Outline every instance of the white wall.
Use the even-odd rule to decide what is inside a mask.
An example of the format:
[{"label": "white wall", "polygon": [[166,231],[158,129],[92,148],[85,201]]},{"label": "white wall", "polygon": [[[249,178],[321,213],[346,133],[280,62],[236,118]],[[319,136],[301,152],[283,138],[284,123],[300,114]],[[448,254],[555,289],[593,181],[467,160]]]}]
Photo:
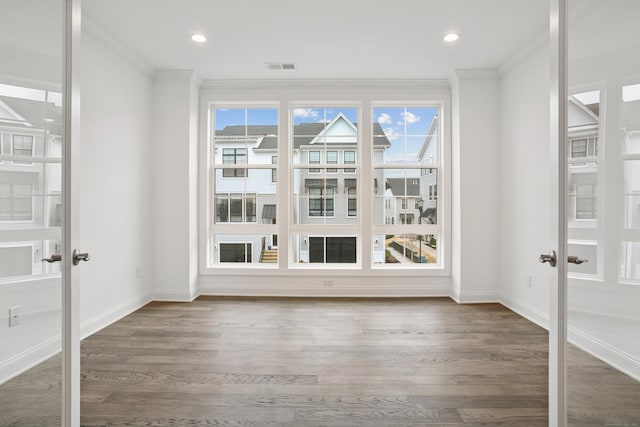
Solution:
[{"label": "white wall", "polygon": [[[548,325],[550,268],[538,262],[538,256],[551,250],[551,225],[552,217],[550,199],[552,191],[549,173],[551,167],[549,139],[550,131],[550,102],[549,98],[550,76],[549,50],[546,46],[511,71],[500,80],[500,107],[501,129],[499,154],[500,176],[500,228],[498,257],[501,301],[518,312],[543,325]],[[532,277],[531,287],[526,286],[526,277],[529,273]]]},{"label": "white wall", "polygon": [[164,299],[188,301],[194,298],[197,275],[197,251],[198,247],[197,230],[197,172],[198,158],[197,121],[199,104],[197,79],[193,71],[156,71],[153,87],[153,116],[152,133],[153,141],[152,160],[153,214],[152,218],[154,242],[152,251],[154,295],[156,299]]},{"label": "white wall", "polygon": [[83,32],[81,74],[81,193],[79,227],[82,250],[91,253],[91,262],[81,264],[81,324],[85,335],[107,325],[119,312],[125,314],[149,301],[151,297],[151,139],[149,130],[151,126],[152,82],[150,78],[88,34]]},{"label": "white wall", "polygon": [[452,277],[453,297],[460,302],[498,301],[498,270],[499,200],[499,159],[496,154],[499,148],[499,117],[498,76],[495,70],[457,70],[450,80],[452,87],[453,125],[453,216],[453,272]]}]

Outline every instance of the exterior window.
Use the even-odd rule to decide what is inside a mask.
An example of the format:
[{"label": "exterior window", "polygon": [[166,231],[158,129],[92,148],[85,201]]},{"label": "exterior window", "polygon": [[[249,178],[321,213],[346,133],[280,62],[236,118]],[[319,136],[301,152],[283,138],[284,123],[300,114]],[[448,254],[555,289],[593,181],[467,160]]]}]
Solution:
[{"label": "exterior window", "polygon": [[[317,269],[384,270],[392,262],[395,269],[422,268],[421,263],[448,271],[439,246],[435,244],[449,228],[441,224],[438,217],[449,218],[448,174],[442,175],[442,147],[447,147],[440,134],[438,118],[442,109],[449,102],[444,90],[433,91],[439,97],[437,102],[402,106],[392,94],[384,99],[394,99],[387,105],[366,97],[349,99],[349,88],[335,104],[321,101],[316,105],[296,101],[296,89],[281,98],[274,89],[274,100],[251,102],[251,93],[244,89],[223,90],[215,95],[208,87],[201,93],[209,108],[206,155],[202,162],[208,169],[200,173],[202,213],[200,228],[208,233],[199,245],[203,254],[201,269],[206,274],[215,274],[215,268],[225,264],[225,275],[243,274],[242,269],[278,270],[293,276],[303,268],[314,274]],[[437,206],[437,184],[445,178],[446,197],[442,206]],[[279,141],[279,117],[289,117],[285,141]],[[236,97],[250,100],[244,105],[219,101]],[[289,223],[276,225],[276,212]],[[366,186],[358,183],[364,171],[367,176]],[[287,253],[278,263],[278,249]],[[365,111],[361,110],[362,105],[373,106]],[[391,268],[382,274],[392,276]],[[360,265],[364,260],[371,265]],[[276,194],[284,190],[289,194]]]},{"label": "exterior window", "polygon": [[576,187],[576,211],[575,209],[576,219],[596,219],[596,201],[594,185],[586,184],[578,184]]},{"label": "exterior window", "polygon": [[231,105],[216,105],[209,108],[212,138],[209,152],[213,155],[210,159],[211,181],[206,183],[211,200],[210,232],[207,245],[205,245],[207,266],[228,263],[241,263],[264,268],[277,268],[277,247],[278,231],[276,220],[277,185],[278,167],[278,109],[270,106],[248,108]]},{"label": "exterior window", "polygon": [[[320,152],[318,151],[309,151],[309,164],[320,164]],[[308,170],[311,173],[320,173],[321,170],[318,168],[313,168]]]},{"label": "exterior window", "polygon": [[34,219],[33,210],[33,186],[30,184],[0,183],[0,221],[31,221]]},{"label": "exterior window", "polygon": [[356,195],[357,193],[357,189],[355,188],[348,188],[348,216],[356,216],[357,214],[357,199]]},{"label": "exterior window", "polygon": [[355,263],[357,250],[356,245],[356,237],[309,237],[309,263]]},{"label": "exterior window", "polygon": [[256,194],[243,194],[237,193],[235,194],[220,194],[216,195],[216,223],[226,223],[230,222],[247,223],[255,223],[257,219],[256,214]]},{"label": "exterior window", "polygon": [[[338,152],[336,151],[327,151],[326,155],[327,157],[327,164],[337,164],[338,162]],[[339,169],[333,168],[329,168],[328,170],[327,168],[327,173],[337,173]]]},{"label": "exterior window", "polygon": [[[246,148],[223,148],[223,164],[227,165],[246,164]],[[246,177],[246,169],[223,169],[223,177]]]},{"label": "exterior window", "polygon": [[230,222],[243,222],[243,211],[242,194],[230,194]]},{"label": "exterior window", "polygon": [[220,243],[220,263],[252,263],[252,243]]},{"label": "exterior window", "polygon": [[[12,140],[12,154],[16,156],[24,156],[33,157],[33,136],[23,135],[13,135]],[[30,164],[30,162],[18,161],[13,161],[14,164]]]},{"label": "exterior window", "polygon": [[[380,234],[373,234],[373,242],[378,242],[372,249],[373,265],[393,265],[397,268],[405,268],[417,264],[442,264],[436,243],[442,232],[438,219],[437,194],[438,172],[440,165],[439,107],[412,107],[382,106],[373,109],[374,124],[372,129],[373,139],[373,161],[374,177],[385,184],[385,196],[376,198],[374,209],[374,224],[381,226]],[[433,244],[424,244],[433,241]]]},{"label": "exterior window", "polygon": [[327,216],[331,217],[334,216],[334,188],[311,188],[308,190],[309,196],[309,216]]},{"label": "exterior window", "polygon": [[[271,168],[271,182],[273,183],[277,182],[277,168],[273,168],[272,170]],[[272,156],[272,164],[276,165],[278,162],[278,156]]]},{"label": "exterior window", "polygon": [[[355,164],[356,162],[356,152],[354,151],[345,151],[344,154],[344,164]],[[343,173],[354,173],[357,171],[353,168],[345,168]]]}]

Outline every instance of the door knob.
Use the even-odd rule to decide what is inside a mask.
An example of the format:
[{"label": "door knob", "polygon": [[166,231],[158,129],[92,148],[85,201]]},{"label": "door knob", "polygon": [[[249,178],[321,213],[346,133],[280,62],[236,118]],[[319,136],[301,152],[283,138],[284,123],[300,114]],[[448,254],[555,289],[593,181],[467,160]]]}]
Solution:
[{"label": "door knob", "polygon": [[60,254],[53,254],[48,258],[44,258],[40,261],[51,263],[61,261],[62,257]]},{"label": "door knob", "polygon": [[90,257],[88,253],[81,253],[76,249],[75,248],[72,255],[72,259],[73,265],[78,265],[80,261],[84,261],[86,262],[90,260]]},{"label": "door knob", "polygon": [[553,250],[551,250],[550,254],[541,254],[539,257],[539,262],[542,263],[549,263],[550,267],[555,267],[557,261],[556,256],[556,252]]},{"label": "door knob", "polygon": [[578,264],[578,265],[589,261],[586,259],[581,259],[576,256],[568,256],[568,261],[569,263]]}]

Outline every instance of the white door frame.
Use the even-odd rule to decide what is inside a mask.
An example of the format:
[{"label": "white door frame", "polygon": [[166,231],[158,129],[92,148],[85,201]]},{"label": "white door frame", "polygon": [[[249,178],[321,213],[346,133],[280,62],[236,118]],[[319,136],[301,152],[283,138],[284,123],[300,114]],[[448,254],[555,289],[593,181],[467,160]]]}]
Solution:
[{"label": "white door frame", "polygon": [[81,19],[81,0],[64,0],[64,42],[63,59],[64,63],[63,106],[64,116],[62,162],[63,179],[62,186],[64,216],[62,266],[62,311],[63,315],[62,340],[62,427],[80,427],[80,354],[79,283],[78,270],[74,268],[72,260],[74,248],[78,247],[78,198],[79,180],[75,175],[78,170],[80,129],[80,95],[79,78]]},{"label": "white door frame", "polygon": [[551,199],[552,217],[557,219],[551,223],[551,241],[555,247],[557,263],[550,277],[550,285],[557,287],[550,289],[549,358],[549,427],[565,427],[567,418],[567,381],[565,355],[567,336],[567,282],[566,278],[567,262],[567,239],[566,202],[565,196],[567,187],[567,156],[566,149],[568,82],[567,63],[567,0],[550,0],[550,45],[551,49],[550,102],[550,137],[551,169]]}]

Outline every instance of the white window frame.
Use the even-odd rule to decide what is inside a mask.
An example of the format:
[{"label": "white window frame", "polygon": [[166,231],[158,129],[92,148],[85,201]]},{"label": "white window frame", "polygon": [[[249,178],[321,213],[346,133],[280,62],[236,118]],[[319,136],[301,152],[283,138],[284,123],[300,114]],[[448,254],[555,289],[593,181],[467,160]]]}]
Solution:
[{"label": "white window frame", "polygon": [[[199,191],[200,235],[208,237],[200,240],[199,280],[205,285],[227,279],[241,284],[243,276],[271,275],[279,277],[278,284],[303,277],[369,277],[373,282],[395,277],[412,277],[407,283],[430,283],[429,277],[435,277],[433,284],[446,282],[451,273],[451,90],[446,81],[402,81],[330,83],[326,81],[261,81],[245,82],[205,81],[201,87],[200,98],[201,102],[200,187]],[[440,108],[439,158],[437,165],[431,165],[439,174],[440,194],[438,206],[438,234],[439,264],[427,267],[417,264],[411,268],[377,267],[372,262],[373,235],[384,235],[385,225],[373,224],[373,191],[371,186],[357,185],[357,216],[355,224],[341,225],[318,224],[296,225],[294,219],[292,188],[294,161],[291,148],[293,140],[289,127],[292,122],[292,109],[298,107],[330,107],[341,106],[358,108],[358,143],[356,151],[357,180],[364,183],[374,179],[372,160],[370,154],[372,149],[371,126],[373,122],[372,107],[376,105],[393,106],[436,106]],[[277,107],[279,112],[277,225],[251,224],[251,229],[243,229],[246,225],[223,224],[226,228],[216,230],[215,234],[277,234],[280,243],[277,268],[268,271],[264,268],[256,268],[210,265],[211,251],[210,237],[214,236],[211,220],[212,208],[210,201],[215,177],[209,172],[211,120],[210,111],[211,106],[232,108],[247,107]],[[303,268],[293,263],[292,235],[314,235],[357,236],[358,263],[354,265],[333,265],[320,268]],[[410,229],[416,225],[393,225],[402,234],[411,234]],[[305,168],[310,166],[305,159],[299,159]],[[379,187],[384,190],[384,183],[378,183]]]},{"label": "white window frame", "polygon": [[[0,219],[0,224],[30,224],[36,222],[36,214],[35,210],[36,208],[35,203],[35,199],[34,195],[35,187],[33,184],[27,184],[5,183],[10,186],[11,192],[9,196],[10,200],[15,200],[14,189],[13,190],[14,185],[31,185],[31,196],[29,197],[31,202],[31,219],[14,219],[4,220]],[[17,197],[27,199],[26,195],[25,197]]]},{"label": "white window frame", "polygon": [[[15,157],[15,138],[18,137],[23,137],[21,138],[27,137],[31,139],[31,151],[29,157],[33,157],[35,150],[35,139],[34,135],[22,134],[11,134],[11,155]],[[34,164],[33,162],[17,160],[13,160],[11,164],[18,166],[31,166]]]},{"label": "white window frame", "polygon": [[[403,195],[397,205],[399,222],[392,218],[391,225],[383,224],[373,226],[376,235],[387,235],[391,234],[400,235],[432,235],[437,236],[437,263],[422,263],[411,264],[409,268],[402,264],[376,264],[371,267],[376,270],[381,270],[389,269],[395,271],[400,271],[404,268],[415,269],[423,269],[428,272],[433,271],[450,271],[450,250],[451,240],[449,219],[451,198],[450,189],[451,175],[450,164],[451,146],[447,123],[448,105],[446,101],[441,103],[403,102],[392,103],[380,102],[372,103],[372,109],[401,107],[412,108],[438,108],[437,162],[431,156],[425,157],[425,162],[389,163],[372,164],[374,170],[396,169],[419,170],[421,176],[424,169],[431,169],[431,175],[435,169],[438,182],[433,185],[433,191],[431,199],[425,192],[425,199],[432,200],[438,200],[436,216],[438,224],[427,224],[415,219],[407,224],[407,219],[401,220],[399,215],[412,213],[415,209],[410,208],[409,196]],[[445,189],[447,195],[441,199],[438,197],[437,190],[438,185]],[[406,179],[420,179],[414,177]],[[376,115],[372,111],[372,117]]]}]

